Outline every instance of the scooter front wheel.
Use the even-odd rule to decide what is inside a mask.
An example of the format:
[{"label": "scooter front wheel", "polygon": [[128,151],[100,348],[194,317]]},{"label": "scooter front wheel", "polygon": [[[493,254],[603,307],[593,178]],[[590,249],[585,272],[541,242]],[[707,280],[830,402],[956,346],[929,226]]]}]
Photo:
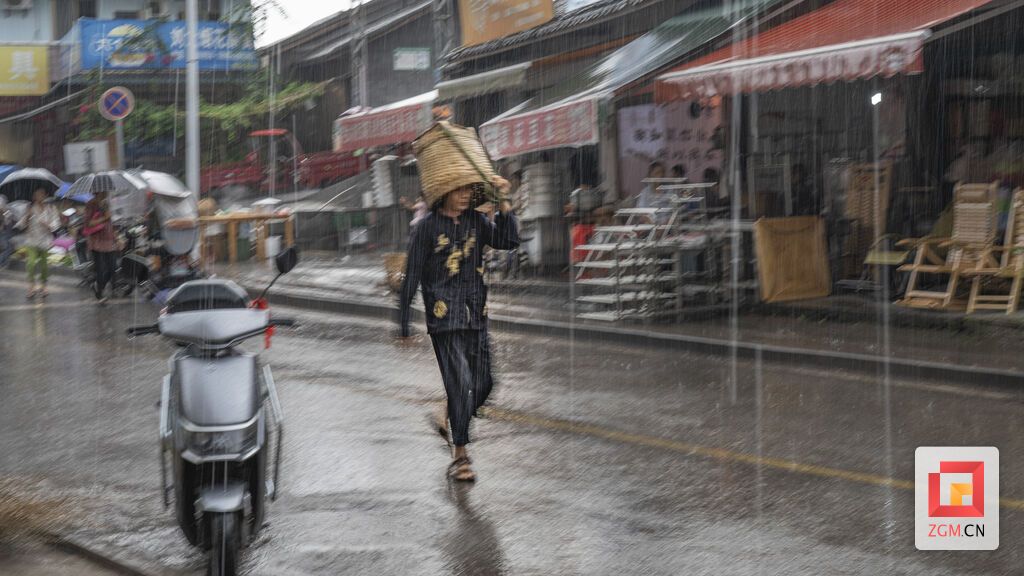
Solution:
[{"label": "scooter front wheel", "polygon": [[209,513],[211,544],[209,560],[209,576],[234,576],[237,572],[239,551],[241,543],[238,516],[237,512]]}]

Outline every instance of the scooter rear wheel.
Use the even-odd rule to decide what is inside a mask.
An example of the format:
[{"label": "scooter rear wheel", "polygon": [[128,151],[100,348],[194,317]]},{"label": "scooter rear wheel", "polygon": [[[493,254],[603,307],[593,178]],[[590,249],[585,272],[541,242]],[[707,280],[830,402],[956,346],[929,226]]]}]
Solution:
[{"label": "scooter rear wheel", "polygon": [[238,518],[238,513],[234,512],[210,513],[211,547],[209,558],[209,576],[234,576],[237,572],[239,551],[241,543]]}]

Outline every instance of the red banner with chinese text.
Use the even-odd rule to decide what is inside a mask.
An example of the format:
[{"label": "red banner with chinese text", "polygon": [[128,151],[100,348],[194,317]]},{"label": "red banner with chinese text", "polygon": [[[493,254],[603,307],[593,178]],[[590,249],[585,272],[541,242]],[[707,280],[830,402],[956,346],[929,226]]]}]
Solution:
[{"label": "red banner with chinese text", "polygon": [[480,133],[483,143],[494,160],[526,153],[565,147],[578,147],[598,143],[600,137],[598,118],[599,103],[597,99],[586,99],[493,120],[481,126]]},{"label": "red banner with chinese text", "polygon": [[425,102],[397,108],[374,111],[339,118],[335,121],[333,138],[335,152],[348,152],[366,148],[412,142],[418,135],[430,127],[432,119],[432,102]]}]

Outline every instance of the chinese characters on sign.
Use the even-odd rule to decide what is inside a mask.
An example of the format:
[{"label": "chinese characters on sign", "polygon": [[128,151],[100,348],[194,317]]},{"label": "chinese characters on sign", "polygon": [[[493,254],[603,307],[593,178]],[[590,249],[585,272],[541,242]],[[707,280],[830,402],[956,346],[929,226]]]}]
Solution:
[{"label": "chinese characters on sign", "polygon": [[649,164],[657,160],[664,165],[668,176],[672,176],[672,168],[679,166],[691,184],[717,180],[722,168],[723,148],[720,106],[703,106],[688,102],[671,104],[663,106],[644,105],[621,108],[618,114],[620,188],[626,198],[639,194],[642,187],[641,179],[645,177]]},{"label": "chinese characters on sign", "polygon": [[366,113],[338,118],[335,122],[334,131],[334,152],[347,152],[375,146],[383,146],[412,141],[422,132],[430,127],[432,116],[432,103],[426,102],[389,110],[373,111]]},{"label": "chinese characters on sign", "polygon": [[431,53],[429,48],[395,48],[393,54],[393,69],[396,71],[409,71],[430,70],[430,55]]},{"label": "chinese characters on sign", "polygon": [[711,64],[667,76],[656,85],[657,99],[661,101],[695,99],[738,92],[754,92],[879,76],[890,77],[900,74],[920,73],[923,69],[922,54],[923,36],[914,36],[909,38],[895,39],[858,47],[816,51],[808,54],[792,53],[719,65]]},{"label": "chinese characters on sign", "polygon": [[462,44],[466,46],[480,44],[537,26],[553,19],[553,0],[459,0],[459,11],[462,33]]},{"label": "chinese characters on sign", "polygon": [[583,100],[552,108],[544,109],[512,116],[487,123],[480,128],[481,138],[492,158],[498,159],[530,152],[562,147],[576,147],[595,144],[599,141],[598,118],[598,100]]},{"label": "chinese characters on sign", "polygon": [[[71,40],[80,42],[80,69],[108,68],[113,69],[145,69],[160,68],[183,69],[186,63],[187,33],[184,21],[161,22],[128,20],[110,20],[100,21],[82,18],[77,26],[78,37]],[[254,68],[258,65],[251,37],[243,29],[232,30],[228,24],[220,22],[200,22],[197,39],[200,68],[205,70],[218,69],[225,70]],[[125,46],[130,40],[132,45]]]},{"label": "chinese characters on sign", "polygon": [[47,46],[0,46],[0,96],[17,96],[40,95],[45,94],[49,89],[49,74],[47,54]]}]

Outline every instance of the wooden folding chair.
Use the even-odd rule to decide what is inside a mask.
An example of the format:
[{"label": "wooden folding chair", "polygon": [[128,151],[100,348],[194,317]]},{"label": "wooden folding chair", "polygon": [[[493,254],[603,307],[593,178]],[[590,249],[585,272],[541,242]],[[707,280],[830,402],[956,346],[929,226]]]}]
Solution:
[{"label": "wooden folding chair", "polygon": [[[969,314],[979,309],[990,310],[1004,310],[1008,315],[1016,313],[1024,279],[1024,189],[1019,188],[1015,192],[1006,228],[1004,245],[991,247],[978,262],[975,268],[966,271],[965,276],[972,276],[972,286],[967,310]],[[1006,294],[982,294],[982,288],[991,284],[1001,284],[991,280],[1001,280],[1003,285],[1009,280],[1009,288]]]},{"label": "wooden folding chair", "polygon": [[[954,303],[960,279],[965,270],[978,267],[978,263],[991,249],[994,243],[996,231],[996,215],[995,206],[998,184],[958,184],[954,190],[953,219],[952,235],[948,238],[929,238],[901,241],[900,245],[917,247],[913,264],[902,266],[898,270],[910,272],[907,289],[899,304],[919,308],[950,308]],[[932,275],[949,276],[944,290],[921,290],[918,286],[921,273]],[[945,257],[941,257],[940,249],[946,249]]]},{"label": "wooden folding chair", "polygon": [[878,164],[855,164],[848,168],[848,182],[845,199],[845,216],[851,220],[850,234],[847,239],[846,274],[853,275],[869,251],[875,248],[884,233],[889,210],[893,173],[893,168],[891,162],[882,162]]}]

